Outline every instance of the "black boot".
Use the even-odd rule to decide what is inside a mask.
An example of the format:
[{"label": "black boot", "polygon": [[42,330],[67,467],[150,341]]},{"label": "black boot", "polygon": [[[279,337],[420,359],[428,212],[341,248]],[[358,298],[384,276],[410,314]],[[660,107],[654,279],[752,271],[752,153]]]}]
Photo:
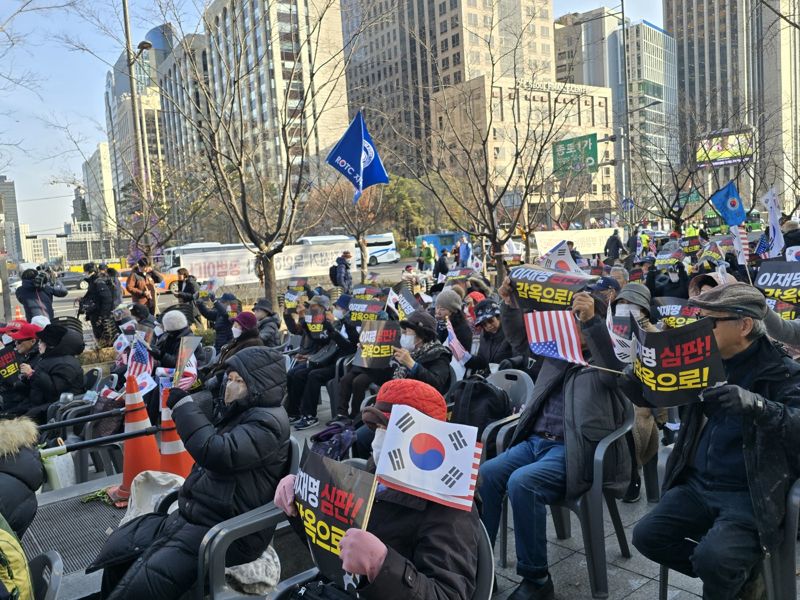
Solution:
[{"label": "black boot", "polygon": [[554,600],[554,587],[552,579],[548,573],[547,579],[544,583],[538,584],[531,580],[527,579],[523,579],[516,589],[508,598],[508,600]]}]

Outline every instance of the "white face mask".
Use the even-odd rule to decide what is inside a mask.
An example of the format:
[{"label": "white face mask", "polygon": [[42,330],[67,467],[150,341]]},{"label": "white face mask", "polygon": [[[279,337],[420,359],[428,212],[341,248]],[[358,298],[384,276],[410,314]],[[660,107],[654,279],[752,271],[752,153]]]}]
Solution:
[{"label": "white face mask", "polygon": [[416,335],[402,334],[400,338],[400,344],[401,348],[408,350],[409,352],[414,350],[416,346]]},{"label": "white face mask", "polygon": [[386,429],[378,427],[375,432],[375,435],[371,444],[373,460],[377,466],[385,438],[386,433]]},{"label": "white face mask", "polygon": [[14,340],[7,335],[8,334],[3,334],[2,337],[2,342],[5,346],[6,345],[13,343]]},{"label": "white face mask", "polygon": [[229,379],[226,384],[224,398],[224,404],[229,405],[237,400],[243,398],[247,395],[247,388],[243,381],[233,381]]},{"label": "white face mask", "polygon": [[676,272],[668,272],[668,276],[670,281],[674,283],[678,282],[679,278],[679,274]]},{"label": "white face mask", "polygon": [[234,339],[238,339],[241,335],[242,333],[242,329],[238,327],[232,327],[232,334]]},{"label": "white face mask", "polygon": [[343,310],[340,308],[334,308],[333,311],[333,315],[336,320],[340,320],[344,318],[345,314]]}]

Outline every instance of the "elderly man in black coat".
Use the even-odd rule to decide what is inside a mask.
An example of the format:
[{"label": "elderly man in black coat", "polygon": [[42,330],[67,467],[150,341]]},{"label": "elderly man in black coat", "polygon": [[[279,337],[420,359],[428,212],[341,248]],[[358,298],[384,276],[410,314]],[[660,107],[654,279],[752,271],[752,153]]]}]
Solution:
[{"label": "elderly man in black coat", "polygon": [[[110,536],[100,554],[88,568],[87,573],[104,568],[102,596],[114,600],[143,598],[165,600],[179,598],[196,583],[199,545],[210,527],[270,502],[273,498],[278,481],[287,472],[289,455],[289,426],[287,414],[281,406],[286,380],[284,357],[279,351],[261,347],[244,349],[228,360],[227,378],[213,407],[214,416],[210,419],[185,391],[173,387],[167,402],[179,434],[195,465],[180,490],[178,510],[167,516],[151,513],[128,522]],[[268,546],[274,530],[264,530],[243,538],[232,545],[227,556],[228,565],[243,564],[257,559]]]},{"label": "elderly man in black coat", "polygon": [[[690,300],[690,305],[699,307],[701,316],[713,321],[713,331],[725,370],[727,383],[703,391],[702,401],[687,406],[675,446],[667,464],[661,501],[634,527],[633,543],[646,558],[703,581],[703,597],[711,600],[756,597],[750,593],[760,587],[759,566],[765,552],[772,551],[781,540],[787,493],[800,474],[797,457],[800,453],[800,365],[783,355],[767,338],[763,320],[768,311],[762,292],[741,282],[716,287]],[[628,374],[624,388],[633,403],[644,405],[639,382]]]}]

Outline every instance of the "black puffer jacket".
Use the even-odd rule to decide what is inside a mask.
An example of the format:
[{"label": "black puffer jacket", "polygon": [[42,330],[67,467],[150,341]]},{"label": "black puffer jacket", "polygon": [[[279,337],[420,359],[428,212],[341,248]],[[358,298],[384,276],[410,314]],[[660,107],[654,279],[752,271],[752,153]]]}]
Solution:
[{"label": "black puffer jacket", "polygon": [[[217,404],[218,418],[213,424],[195,403],[185,399],[175,405],[172,416],[186,448],[196,463],[181,489],[179,501],[180,513],[191,523],[211,527],[220,522],[265,504],[273,499],[277,483],[286,472],[289,449],[289,418],[281,405],[286,385],[285,359],[280,351],[260,347],[243,349],[230,359],[227,364],[244,379],[249,394],[228,407]],[[272,535],[272,531],[264,531],[247,537],[243,543],[253,549],[253,560],[265,549]]]},{"label": "black puffer jacket", "polygon": [[192,302],[199,291],[199,288],[196,278],[190,275],[190,276],[183,280],[177,282],[177,287],[178,291],[174,294],[176,298],[183,302]]},{"label": "black puffer jacket", "polygon": [[[159,361],[159,366],[166,368],[175,368],[180,348],[181,341],[184,337],[193,336],[192,330],[188,327],[180,330],[167,332],[160,336],[151,352],[155,358]],[[198,359],[202,349],[199,344],[194,354]]]},{"label": "black puffer jacket", "polygon": [[30,379],[30,392],[27,403],[28,409],[25,414],[40,423],[44,422],[49,404],[58,401],[62,393],[82,394],[85,390],[83,370],[77,358],[82,352],[85,346],[82,337],[75,331],[68,329],[59,343],[55,347],[49,348],[42,355],[39,363]]},{"label": "black puffer jacket", "polygon": [[[800,365],[779,352],[765,336],[753,343],[759,344],[757,360],[751,361],[756,372],[748,389],[766,399],[764,413],[757,418],[750,416],[742,416],[743,451],[748,484],[761,544],[766,551],[773,551],[783,538],[779,533],[784,520],[786,499],[790,488],[800,475],[800,376]],[[667,490],[681,483],[691,463],[706,421],[704,414],[704,403],[699,402],[687,405],[674,449],[667,462],[663,489]],[[641,394],[641,385],[631,377],[626,377],[624,389],[634,403],[646,406]]]},{"label": "black puffer jacket", "polygon": [[259,336],[264,346],[273,347],[279,346],[281,341],[280,330],[280,316],[273,314],[258,321],[258,326]]},{"label": "black puffer jacket", "polygon": [[[30,380],[22,376],[8,380],[10,382],[0,384],[0,395],[2,395],[2,408],[3,412],[11,414],[24,414],[25,410],[19,413],[17,407],[27,399],[30,393]],[[18,364],[29,364],[35,371],[41,359],[37,344],[32,347],[31,351],[24,355],[17,353],[17,360]]]},{"label": "black puffer jacket", "polygon": [[411,369],[397,369],[393,378],[405,378],[418,380],[432,386],[444,396],[447,392],[451,383],[450,363],[453,355],[450,350],[437,342],[418,349],[410,354],[415,361],[415,367]]},{"label": "black puffer jacket", "polygon": [[34,285],[34,280],[22,280],[20,287],[16,290],[15,294],[18,301],[22,306],[25,313],[26,320],[30,322],[33,317],[42,315],[52,319],[54,318],[53,306],[53,297],[66,297],[69,291],[61,286],[55,287],[48,284],[38,287]]},{"label": "black puffer jacket", "polygon": [[22,538],[23,534],[34,518],[38,507],[35,492],[44,482],[44,472],[43,465],[35,446],[38,440],[38,431],[36,425],[29,419],[24,417],[12,420],[0,421],[0,512],[18,536]]},{"label": "black puffer jacket", "polygon": [[212,322],[215,333],[214,347],[218,353],[223,346],[233,339],[230,317],[224,304],[218,300],[215,301],[212,308],[208,308],[204,302],[197,300],[196,306],[203,317]]},{"label": "black puffer jacket", "polygon": [[113,308],[113,293],[106,276],[95,273],[88,278],[88,289],[81,302],[84,307],[86,316],[89,319],[109,316]]},{"label": "black puffer jacket", "polygon": [[498,364],[504,360],[509,359],[513,356],[510,344],[506,339],[502,326],[496,333],[492,334],[485,331],[481,333],[478,352],[467,361],[463,366],[475,370],[488,370],[491,363]]}]

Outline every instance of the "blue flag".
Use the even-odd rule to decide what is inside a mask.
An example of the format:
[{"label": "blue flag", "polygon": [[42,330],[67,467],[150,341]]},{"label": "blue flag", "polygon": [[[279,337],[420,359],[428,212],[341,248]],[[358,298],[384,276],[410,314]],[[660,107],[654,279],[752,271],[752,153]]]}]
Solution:
[{"label": "blue flag", "polygon": [[710,199],[711,203],[728,226],[741,225],[746,220],[746,213],[734,181],[730,181],[728,184],[716,192]]},{"label": "blue flag", "polygon": [[388,183],[389,179],[381,160],[369,134],[360,110],[343,136],[327,157],[326,162],[345,176],[355,186],[354,203],[358,201],[364,189],[379,183]]}]

